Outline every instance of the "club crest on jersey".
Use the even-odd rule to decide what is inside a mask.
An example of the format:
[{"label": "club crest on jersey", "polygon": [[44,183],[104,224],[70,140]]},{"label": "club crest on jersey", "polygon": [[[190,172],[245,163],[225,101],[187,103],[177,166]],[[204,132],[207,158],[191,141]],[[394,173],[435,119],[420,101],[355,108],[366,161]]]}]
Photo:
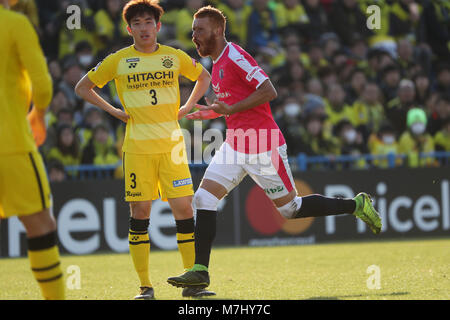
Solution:
[{"label": "club crest on jersey", "polygon": [[219,78],[222,79],[224,78],[224,71],[225,70],[221,69],[219,71]]},{"label": "club crest on jersey", "polygon": [[161,59],[162,61],[162,65],[166,68],[171,68],[173,66],[174,62],[173,63],[173,58],[168,56],[166,56]]}]

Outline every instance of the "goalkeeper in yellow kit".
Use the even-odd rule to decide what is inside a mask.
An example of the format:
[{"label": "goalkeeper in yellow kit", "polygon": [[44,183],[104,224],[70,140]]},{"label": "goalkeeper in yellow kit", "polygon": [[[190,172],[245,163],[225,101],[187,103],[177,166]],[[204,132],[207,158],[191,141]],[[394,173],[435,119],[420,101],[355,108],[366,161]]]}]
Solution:
[{"label": "goalkeeper in yellow kit", "polygon": [[[44,299],[64,299],[64,284],[56,238],[56,222],[50,212],[51,202],[51,193],[43,161],[36,147],[45,141],[44,113],[52,97],[52,81],[34,28],[24,15],[9,11],[9,0],[0,0],[0,157],[0,219],[18,216],[26,229],[29,258],[32,272],[40,287]],[[28,112],[32,101],[34,105],[29,114]]]}]

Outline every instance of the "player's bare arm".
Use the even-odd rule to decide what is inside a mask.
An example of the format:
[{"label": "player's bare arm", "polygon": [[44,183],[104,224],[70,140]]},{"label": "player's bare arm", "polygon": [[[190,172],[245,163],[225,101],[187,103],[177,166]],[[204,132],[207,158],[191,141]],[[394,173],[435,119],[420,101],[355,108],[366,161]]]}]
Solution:
[{"label": "player's bare arm", "polygon": [[196,105],[196,104],[206,92],[210,85],[211,81],[211,76],[209,72],[205,69],[203,69],[196,83],[190,96],[184,106],[181,107],[178,114],[178,119],[180,119],[187,115]]},{"label": "player's bare arm", "polygon": [[18,32],[15,36],[18,56],[22,64],[26,70],[31,81],[33,107],[27,117],[31,127],[33,136],[37,146],[41,146],[46,139],[46,126],[44,116],[52,98],[52,82],[45,59],[39,44],[39,40],[31,24],[26,23],[21,28],[21,32]]},{"label": "player's bare arm", "polygon": [[246,98],[230,106],[223,102],[216,99],[213,104],[209,106],[204,106],[200,107],[200,110],[211,110],[219,114],[226,115],[230,115],[239,112],[247,110],[270,101],[276,98],[277,94],[276,90],[269,79],[267,79],[251,94]]},{"label": "player's bare arm", "polygon": [[86,74],[77,84],[75,88],[75,93],[86,101],[96,106],[105,111],[111,115],[126,123],[129,119],[129,115],[123,111],[115,107],[110,104],[94,91],[95,84],[89,79]]}]

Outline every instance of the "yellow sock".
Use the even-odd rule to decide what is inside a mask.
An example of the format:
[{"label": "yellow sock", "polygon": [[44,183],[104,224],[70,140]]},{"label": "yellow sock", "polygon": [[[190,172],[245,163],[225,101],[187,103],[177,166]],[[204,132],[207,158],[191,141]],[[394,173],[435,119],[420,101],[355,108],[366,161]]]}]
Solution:
[{"label": "yellow sock", "polygon": [[134,267],[138,275],[140,281],[141,287],[152,287],[149,277],[149,263],[150,247],[149,236],[147,231],[137,231],[129,230],[129,248],[131,257],[133,261]]},{"label": "yellow sock", "polygon": [[179,251],[182,257],[182,258],[184,269],[189,269],[193,267],[195,260],[195,245],[194,234],[193,232],[191,233],[178,233],[176,234],[177,238],[177,242]]},{"label": "yellow sock", "polygon": [[64,279],[60,263],[59,251],[57,246],[53,245],[52,247],[46,249],[36,250],[28,250],[28,255],[33,275],[37,281],[44,299],[51,300],[61,300],[65,299]]}]

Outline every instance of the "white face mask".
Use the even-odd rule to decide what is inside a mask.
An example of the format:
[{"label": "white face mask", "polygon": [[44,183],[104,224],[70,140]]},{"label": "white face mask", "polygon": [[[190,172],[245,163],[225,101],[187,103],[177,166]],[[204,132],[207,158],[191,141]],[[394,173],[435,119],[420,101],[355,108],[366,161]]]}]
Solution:
[{"label": "white face mask", "polygon": [[351,143],[355,142],[357,135],[357,134],[356,130],[352,129],[345,131],[344,136],[345,138],[348,143]]},{"label": "white face mask", "polygon": [[286,115],[286,116],[291,117],[295,117],[299,115],[301,109],[299,104],[295,103],[289,103],[284,106],[284,111]]},{"label": "white face mask", "polygon": [[384,144],[389,145],[393,144],[395,141],[395,137],[391,135],[387,135],[383,136],[383,140],[382,138]]},{"label": "white face mask", "polygon": [[79,56],[79,60],[80,64],[84,67],[86,67],[90,66],[93,60],[93,56],[88,54],[89,55],[81,55]]},{"label": "white face mask", "polygon": [[411,125],[411,130],[413,134],[418,135],[419,135],[425,132],[426,126],[425,124],[420,122],[417,122]]}]

